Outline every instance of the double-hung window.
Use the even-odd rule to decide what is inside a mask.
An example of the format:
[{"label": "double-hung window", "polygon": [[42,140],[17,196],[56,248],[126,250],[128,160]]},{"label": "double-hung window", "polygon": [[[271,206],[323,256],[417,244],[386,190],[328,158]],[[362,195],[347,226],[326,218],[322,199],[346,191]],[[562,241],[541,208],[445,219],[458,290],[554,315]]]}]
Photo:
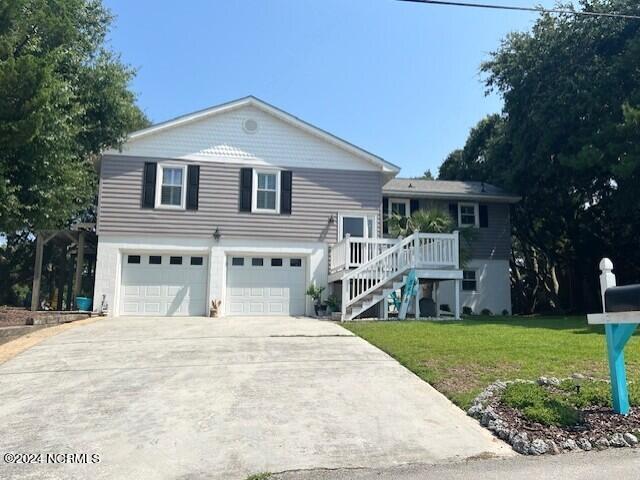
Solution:
[{"label": "double-hung window", "polygon": [[179,208],[185,208],[185,190],[186,176],[185,167],[179,166],[165,166],[160,164],[159,169],[158,182],[156,198],[156,207]]},{"label": "double-hung window", "polygon": [[389,199],[389,217],[395,214],[403,217],[408,217],[410,214],[410,201],[407,199]]},{"label": "double-hung window", "polygon": [[477,291],[477,282],[476,271],[472,270],[463,270],[462,291]]},{"label": "double-hung window", "polygon": [[253,211],[271,213],[279,213],[279,189],[280,177],[279,172],[254,170],[254,179],[253,183],[254,187],[253,198]]},{"label": "double-hung window", "polygon": [[459,226],[464,227],[479,227],[478,203],[458,203]]}]

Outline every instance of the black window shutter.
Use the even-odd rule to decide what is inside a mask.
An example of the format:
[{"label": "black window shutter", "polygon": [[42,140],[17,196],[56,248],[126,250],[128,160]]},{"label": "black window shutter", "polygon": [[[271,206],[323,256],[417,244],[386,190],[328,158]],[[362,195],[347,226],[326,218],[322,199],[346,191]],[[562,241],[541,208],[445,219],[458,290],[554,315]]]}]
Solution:
[{"label": "black window shutter", "polygon": [[142,208],[154,208],[155,204],[156,174],[157,170],[157,163],[153,162],[145,162],[143,173]]},{"label": "black window shutter", "polygon": [[457,203],[450,203],[449,206],[449,212],[452,217],[454,221],[454,226],[459,226],[458,211],[458,207]]},{"label": "black window shutter", "polygon": [[187,184],[186,207],[189,210],[197,210],[199,205],[199,181],[200,167],[197,165],[189,165],[187,173]]},{"label": "black window shutter", "polygon": [[292,214],[292,171],[282,171],[280,180],[281,184],[280,201],[280,214]]},{"label": "black window shutter", "polygon": [[389,204],[389,200],[387,197],[383,197],[383,204],[382,202],[383,210],[383,234],[388,234],[388,224]]},{"label": "black window shutter", "polygon": [[240,212],[251,212],[252,194],[252,186],[253,168],[241,168],[240,177]]},{"label": "black window shutter", "polygon": [[479,205],[479,224],[480,228],[487,228],[488,226],[488,206],[486,205],[481,205],[483,204]]},{"label": "black window shutter", "polygon": [[417,199],[411,199],[410,202],[410,214],[412,214],[420,209],[419,200]]}]

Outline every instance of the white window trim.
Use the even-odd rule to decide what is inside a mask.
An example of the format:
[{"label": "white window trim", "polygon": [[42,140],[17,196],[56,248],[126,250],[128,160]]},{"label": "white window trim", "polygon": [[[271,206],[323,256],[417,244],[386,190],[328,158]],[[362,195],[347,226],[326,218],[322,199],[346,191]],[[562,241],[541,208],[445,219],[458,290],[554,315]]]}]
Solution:
[{"label": "white window trim", "polygon": [[[461,227],[472,227],[479,228],[479,204],[471,202],[458,202],[458,225]],[[474,224],[462,224],[462,215],[461,211],[463,206],[468,207],[474,207]]]},{"label": "white window trim", "polygon": [[[187,178],[187,166],[185,165],[170,163],[157,163],[156,181],[155,204],[155,209],[185,210],[186,200]],[[182,169],[181,204],[179,205],[166,205],[161,203],[163,170],[166,168],[178,169]]]},{"label": "white window trim", "polygon": [[[364,222],[364,226],[365,238],[378,238],[378,214],[373,212],[351,211],[343,211],[338,213],[338,241],[343,240],[343,221],[344,217],[350,217],[363,218]],[[368,223],[369,218],[373,220],[373,232],[369,232]]]},{"label": "white window trim", "polygon": [[404,216],[408,217],[411,216],[410,205],[410,199],[398,198],[389,198],[388,201],[389,201],[388,212],[388,218],[391,218],[393,214],[393,208],[392,208],[394,203],[399,204],[404,204],[405,206],[405,211],[406,215]]},{"label": "white window trim", "polygon": [[[254,213],[280,214],[281,170],[253,169],[252,188],[252,206],[251,211]],[[276,195],[275,204],[275,209],[266,209],[257,207],[258,174],[263,174],[276,175],[276,182],[275,191]]]},{"label": "white window trim", "polygon": [[[462,292],[471,293],[477,293],[479,290],[479,279],[478,270],[472,269],[464,269],[463,272],[463,277],[461,281],[460,282],[460,288]],[[464,281],[470,281],[472,281],[468,279],[466,280],[464,278],[464,272],[466,271],[473,272],[474,276],[475,288],[471,290],[468,290],[464,289]]]}]

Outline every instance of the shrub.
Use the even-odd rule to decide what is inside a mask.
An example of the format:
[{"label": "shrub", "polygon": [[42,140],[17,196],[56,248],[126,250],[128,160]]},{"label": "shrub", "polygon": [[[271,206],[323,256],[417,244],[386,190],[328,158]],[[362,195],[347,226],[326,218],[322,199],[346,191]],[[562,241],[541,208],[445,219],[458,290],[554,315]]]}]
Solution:
[{"label": "shrub", "polygon": [[482,309],[481,314],[485,316],[492,316],[493,314],[491,310],[487,308],[483,308],[485,309]]},{"label": "shrub", "polygon": [[505,404],[520,411],[523,416],[532,421],[547,425],[569,426],[579,424],[581,419],[579,411],[566,399],[559,395],[554,396],[544,388],[536,384],[520,383],[510,384],[505,390],[502,399]]},{"label": "shrub", "polygon": [[502,316],[509,316],[509,311],[505,309],[503,309],[501,313]]},{"label": "shrub", "polygon": [[471,307],[467,306],[463,306],[463,314],[466,315],[473,315],[473,311]]},{"label": "shrub", "polygon": [[451,312],[450,306],[447,304],[441,304],[440,306],[440,310],[446,312]]}]

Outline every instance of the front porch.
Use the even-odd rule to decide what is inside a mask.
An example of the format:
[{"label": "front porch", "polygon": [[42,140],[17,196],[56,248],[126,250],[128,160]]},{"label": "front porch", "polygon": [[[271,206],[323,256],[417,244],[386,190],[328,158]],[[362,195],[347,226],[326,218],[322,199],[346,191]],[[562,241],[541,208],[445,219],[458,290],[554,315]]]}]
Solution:
[{"label": "front porch", "polygon": [[[341,285],[339,289],[342,307],[342,320],[352,320],[377,305],[381,306],[380,317],[387,318],[389,312],[388,303],[389,297],[393,292],[404,291],[410,272],[418,282],[425,279],[434,280],[434,287],[431,291],[432,299],[436,306],[434,314],[437,318],[440,314],[437,295],[439,281],[453,281],[455,285],[455,297],[453,314],[456,319],[460,319],[460,286],[463,276],[459,260],[459,231],[448,234],[417,233],[405,238],[387,239],[356,238],[348,236],[333,246],[330,251],[329,284]],[[416,296],[410,295],[413,303],[409,309],[414,311],[416,317],[420,316],[421,289],[417,288]]]}]

